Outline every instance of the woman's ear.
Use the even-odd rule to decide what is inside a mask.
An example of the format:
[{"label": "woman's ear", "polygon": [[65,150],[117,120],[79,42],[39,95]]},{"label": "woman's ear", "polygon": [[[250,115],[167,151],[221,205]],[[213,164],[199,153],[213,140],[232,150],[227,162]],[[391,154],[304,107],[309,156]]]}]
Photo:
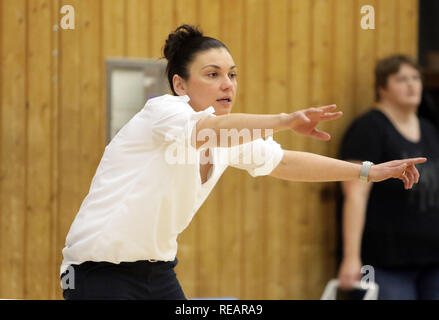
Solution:
[{"label": "woman's ear", "polygon": [[385,96],[387,91],[386,92],[386,88],[380,87],[377,88],[378,96],[378,101],[382,101],[384,96]]},{"label": "woman's ear", "polygon": [[186,86],[185,80],[178,75],[176,74],[174,74],[173,79],[172,78],[173,82],[174,91],[179,95],[187,95]]}]

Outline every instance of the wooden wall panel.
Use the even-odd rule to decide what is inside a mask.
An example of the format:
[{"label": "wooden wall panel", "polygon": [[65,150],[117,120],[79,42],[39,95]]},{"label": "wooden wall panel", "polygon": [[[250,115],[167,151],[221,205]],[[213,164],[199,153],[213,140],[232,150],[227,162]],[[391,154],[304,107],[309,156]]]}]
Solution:
[{"label": "wooden wall panel", "polygon": [[149,54],[151,58],[159,58],[163,56],[162,49],[165,41],[169,33],[176,27],[174,23],[174,1],[150,0],[151,4],[150,3],[151,18],[149,26],[151,30],[148,41],[151,46],[150,48]]},{"label": "wooden wall panel", "polygon": [[148,0],[127,0],[125,3],[125,10],[126,16],[124,20],[126,23],[126,45],[127,47],[126,56],[148,56],[148,45],[150,17],[149,15],[150,9],[149,7],[150,3]]},{"label": "wooden wall panel", "polygon": [[199,8],[197,0],[181,0],[175,2],[175,9],[174,7],[176,26],[184,24],[199,24]]},{"label": "wooden wall panel", "polygon": [[[87,191],[106,144],[106,90],[105,59],[109,57],[126,57],[159,58],[167,34],[182,23],[197,24],[207,35],[221,39],[229,48],[238,67],[238,94],[234,112],[271,113],[294,111],[305,107],[336,103],[345,116],[334,123],[324,124],[320,127],[333,135],[330,143],[312,140],[290,132],[276,133],[275,138],[284,148],[336,156],[342,134],[353,118],[370,107],[374,102],[373,69],[377,59],[391,53],[417,54],[418,0],[408,0],[161,0],[2,0],[0,4],[0,252],[0,298],[62,299],[58,275],[66,234]],[[245,172],[230,167],[191,224],[179,238],[177,274],[188,297],[234,297],[242,299],[315,299],[319,297],[327,280],[335,275],[334,256],[335,239],[333,184],[284,182],[269,177],[253,179]],[[67,4],[75,8],[75,30],[65,30],[59,27],[61,7]],[[361,30],[362,5],[372,5],[375,9],[375,30]]]},{"label": "wooden wall panel", "polygon": [[[59,112],[58,117],[59,129],[58,133],[59,137],[59,155],[58,160],[59,184],[58,225],[59,231],[58,236],[59,250],[63,249],[65,242],[65,238],[73,220],[82,202],[82,197],[87,190],[81,190],[81,172],[82,166],[86,164],[81,162],[81,132],[82,128],[81,117],[81,89],[80,84],[82,75],[81,72],[80,48],[81,44],[80,33],[78,29],[72,30],[67,30],[59,29],[60,34],[59,45],[60,62],[59,67]],[[70,5],[77,9],[80,7],[80,0],[72,1],[60,1],[60,9],[65,5]],[[79,28],[78,14],[76,12],[76,28]],[[59,270],[57,274],[59,276]]]},{"label": "wooden wall panel", "polygon": [[1,192],[0,239],[1,251],[0,268],[1,272],[0,279],[0,293],[2,297],[17,298],[23,297],[25,293],[25,261],[24,256],[26,245],[25,241],[27,200],[27,114],[28,106],[27,101],[28,79],[26,62],[28,21],[27,16],[28,11],[26,1],[2,1],[1,19],[2,41],[2,86],[1,90],[2,104],[1,110],[2,114],[2,131],[1,138],[2,158],[1,162],[2,168]]},{"label": "wooden wall panel", "polygon": [[[4,37],[1,37],[0,40],[0,140],[3,144],[3,109],[5,104],[3,102],[3,81],[5,66],[4,59],[3,45]],[[3,158],[4,150],[0,146],[0,201],[1,199],[0,208],[0,216],[4,211],[2,203],[3,203],[4,181],[5,174],[3,162]],[[0,35],[3,35],[4,30],[3,21],[3,4],[4,3],[0,2]],[[0,296],[3,296],[4,294],[2,287],[3,287],[3,275],[0,274]],[[0,238],[0,255],[4,254],[3,253],[3,240],[4,239]],[[4,231],[3,230],[3,220],[1,215],[0,217],[0,230]]]},{"label": "wooden wall panel", "polygon": [[[176,272],[182,284],[185,283],[184,290],[186,295],[194,297],[199,296],[199,285],[198,274],[199,272],[198,253],[197,249],[199,240],[197,233],[199,228],[197,220],[202,211],[199,211],[196,215],[194,220],[182,234],[178,237],[179,247],[179,251],[176,257],[179,259],[179,263],[176,268]],[[199,24],[199,11],[198,0],[184,0],[180,1],[176,1],[175,14],[175,27],[184,24]],[[166,39],[162,39],[164,44]]]},{"label": "wooden wall panel", "polygon": [[78,17],[77,22],[80,36],[80,58],[81,62],[79,70],[81,75],[80,82],[81,97],[79,103],[81,109],[80,156],[81,160],[80,183],[83,193],[81,198],[85,197],[90,186],[90,178],[94,175],[104,150],[102,146],[102,141],[100,133],[105,125],[101,120],[102,114],[106,109],[102,108],[102,91],[104,68],[102,61],[102,44],[100,40],[101,28],[99,21],[101,6],[99,1],[81,1],[78,8],[79,12],[84,12]]},{"label": "wooden wall panel", "polygon": [[[333,30],[333,20],[332,1],[324,0],[317,0],[313,2],[311,10],[312,18],[311,32],[312,36],[311,63],[311,106],[327,105],[334,101],[331,82],[331,76],[334,72],[332,63],[333,59],[333,32],[327,32],[327,30]],[[309,188],[305,200],[310,202],[308,209],[308,213],[310,217],[309,241],[311,245],[311,253],[310,260],[316,262],[308,266],[309,274],[307,281],[307,286],[310,296],[317,297],[321,293],[328,278],[330,263],[324,256],[324,252],[326,252],[326,240],[324,236],[332,226],[325,223],[327,215],[326,208],[320,196],[323,188],[328,188],[328,183],[311,183],[306,186]],[[327,155],[329,146],[328,142],[312,139],[310,139],[307,151]],[[332,123],[322,123],[319,127],[323,130],[331,132]]]},{"label": "wooden wall panel", "polygon": [[41,266],[50,264],[51,242],[50,224],[51,220],[51,180],[49,179],[51,170],[50,148],[41,148],[45,145],[50,145],[51,129],[50,125],[51,99],[51,62],[52,58],[51,45],[51,33],[50,0],[36,0],[28,3],[28,19],[30,27],[28,31],[27,66],[28,86],[27,131],[27,182],[26,189],[27,201],[25,221],[26,228],[24,236],[25,242],[25,251],[24,255],[25,265],[25,299],[34,296],[48,296],[51,282],[53,275],[51,268],[41,268]]},{"label": "wooden wall panel", "polygon": [[[311,36],[312,32],[311,25],[311,1],[293,1],[290,8],[291,16],[290,22],[289,55],[290,67],[289,86],[289,101],[291,105],[292,111],[298,110],[303,108],[310,103],[311,93],[311,65],[308,60],[311,54]],[[291,219],[285,226],[289,235],[289,249],[290,255],[287,266],[290,270],[290,286],[287,297],[295,297],[298,299],[309,297],[307,290],[308,267],[303,263],[299,263],[299,261],[310,261],[310,251],[311,245],[307,238],[309,234],[310,218],[308,207],[310,201],[302,201],[306,198],[308,184],[304,183],[291,183],[289,194],[291,198],[292,207],[290,211]],[[294,133],[290,135],[290,144],[287,146],[293,150],[306,151],[306,147],[307,141],[300,139],[298,135]]]},{"label": "wooden wall panel", "polygon": [[[264,224],[266,228],[263,236],[263,240],[266,244],[266,253],[265,260],[270,262],[266,264],[266,276],[264,280],[266,284],[263,299],[281,299],[286,296],[288,282],[283,279],[288,278],[289,271],[284,267],[288,252],[286,244],[288,241],[288,235],[283,227],[287,223],[290,212],[287,208],[286,203],[288,203],[288,182],[272,178],[265,182],[267,184],[263,210]],[[264,22],[267,42],[266,51],[266,80],[265,91],[267,92],[266,107],[265,113],[275,113],[287,100],[287,75],[288,71],[287,57],[288,53],[287,49],[288,43],[284,37],[288,31],[287,26],[288,16],[287,5],[287,1],[269,1],[265,7],[266,14]],[[279,144],[284,145],[289,138],[287,132],[274,137]],[[291,106],[284,106],[288,108]]]},{"label": "wooden wall panel", "polygon": [[[240,170],[233,168],[229,168],[224,174],[216,188],[219,194],[218,198],[219,220],[219,233],[220,237],[218,249],[216,253],[220,258],[220,266],[218,271],[219,293],[219,297],[241,297],[242,280],[241,265],[242,254],[241,229],[243,224],[242,219],[243,210],[242,191],[242,187],[243,179],[248,179],[248,174]],[[243,106],[243,96],[241,88],[245,85],[241,71],[243,71],[244,56],[243,52],[244,48],[243,42],[244,38],[244,23],[243,16],[245,3],[241,1],[222,1],[221,12],[227,12],[222,21],[220,38],[227,46],[230,50],[237,68],[238,76],[238,91],[234,108],[234,112],[239,112]]]},{"label": "wooden wall panel", "polygon": [[[356,59],[355,64],[356,68],[355,81],[356,103],[355,109],[356,111],[356,115],[358,115],[369,109],[374,101],[374,94],[372,89],[374,85],[374,69],[377,52],[377,40],[379,36],[379,33],[384,30],[375,29],[377,32],[369,30],[364,30],[357,27],[356,42]],[[377,0],[358,0],[355,12],[357,16],[356,20],[359,22],[361,19],[360,8],[364,5],[371,5],[377,10],[382,4]],[[376,13],[375,18],[375,27],[378,28],[378,24],[379,16],[388,16],[381,11],[380,14]],[[390,11],[387,15],[394,15]]]},{"label": "wooden wall panel", "polygon": [[357,12],[357,7],[354,1],[337,0],[335,3],[335,11],[334,18],[336,22],[334,25],[334,70],[332,78],[334,94],[334,103],[336,103],[339,110],[343,111],[343,117],[339,119],[335,125],[331,127],[332,142],[330,154],[336,156],[339,142],[350,121],[355,115],[355,98],[354,94],[355,90],[355,82],[354,82],[356,70],[355,58],[355,42],[358,25]]},{"label": "wooden wall panel", "polygon": [[399,32],[398,51],[417,57],[418,55],[418,46],[413,44],[418,44],[418,1],[410,0],[412,1],[399,1],[399,15],[398,28]]},{"label": "wooden wall panel", "polygon": [[125,9],[127,4],[125,1],[115,0],[106,0],[104,1],[100,0],[102,8],[102,18],[100,22],[102,26],[102,33],[103,41],[102,45],[104,50],[104,57],[122,57],[126,55],[126,51],[134,45],[127,46],[126,30],[130,25],[126,20]]},{"label": "wooden wall panel", "polygon": [[49,269],[51,274],[50,283],[50,292],[49,296],[42,296],[37,298],[42,298],[55,299],[60,297],[60,282],[58,277],[59,273],[59,269],[62,259],[62,249],[66,240],[61,240],[65,235],[60,236],[59,219],[59,148],[59,89],[59,43],[60,33],[58,29],[54,27],[58,22],[60,9],[58,1],[51,1],[51,20],[52,24],[51,51],[53,57],[51,61],[51,116],[50,121],[51,135],[49,144],[51,153],[50,164],[50,172],[49,176],[51,187],[51,207],[50,211],[51,217],[50,225],[51,231],[51,253]]},{"label": "wooden wall panel", "polygon": [[386,56],[392,53],[394,49],[399,47],[398,45],[399,39],[397,31],[399,30],[399,26],[397,22],[398,15],[397,6],[399,2],[396,0],[378,0],[376,4],[376,29],[377,37],[374,38],[375,42],[375,46],[376,54],[377,58],[381,58]]},{"label": "wooden wall panel", "polygon": [[[196,215],[194,221],[196,225],[197,244],[196,248],[197,264],[197,276],[198,284],[196,292],[197,296],[217,297],[219,294],[219,283],[220,257],[217,249],[220,245],[219,220],[222,211],[221,208],[220,189],[215,188],[211,193],[202,207]],[[206,0],[199,2],[199,10],[203,13],[199,17],[199,24],[204,33],[210,35],[214,38],[219,38],[221,25],[221,0]]]},{"label": "wooden wall panel", "polygon": [[[245,204],[243,210],[243,222],[244,229],[242,234],[243,252],[243,266],[244,272],[242,276],[243,282],[243,291],[241,294],[243,299],[253,299],[264,296],[266,269],[265,257],[266,251],[265,242],[263,241],[265,229],[264,220],[265,211],[263,212],[266,189],[266,185],[261,177],[251,179],[245,178],[243,187],[244,191],[242,200]],[[245,33],[245,49],[246,62],[241,73],[245,79],[245,87],[242,88],[244,96],[244,112],[263,113],[268,112],[266,96],[260,93],[266,91],[265,84],[265,73],[266,63],[265,48],[264,44],[266,40],[264,21],[265,6],[263,0],[246,0]]]}]

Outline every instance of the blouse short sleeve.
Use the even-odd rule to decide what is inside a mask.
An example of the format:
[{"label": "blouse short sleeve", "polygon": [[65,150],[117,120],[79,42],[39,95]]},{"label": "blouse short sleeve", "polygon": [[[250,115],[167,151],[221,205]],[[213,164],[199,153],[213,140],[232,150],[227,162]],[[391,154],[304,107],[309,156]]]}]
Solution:
[{"label": "blouse short sleeve", "polygon": [[276,168],[282,159],[284,153],[280,145],[270,136],[265,140],[261,138],[255,140],[249,143],[243,144],[238,146],[232,147],[230,152],[236,154],[236,156],[232,156],[230,166],[245,170],[253,177],[268,175]]},{"label": "blouse short sleeve", "polygon": [[210,116],[214,116],[215,109],[211,106],[204,110],[197,112],[188,104],[189,98],[188,96],[177,96],[165,95],[148,101],[145,107],[152,122],[151,128],[153,139],[161,143],[189,143],[191,138],[191,134],[194,127],[199,120]]}]

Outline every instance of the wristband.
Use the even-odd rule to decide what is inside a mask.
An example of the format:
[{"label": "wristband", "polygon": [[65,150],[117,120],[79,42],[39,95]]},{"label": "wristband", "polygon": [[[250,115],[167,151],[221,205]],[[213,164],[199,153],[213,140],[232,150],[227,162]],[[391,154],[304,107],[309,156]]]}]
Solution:
[{"label": "wristband", "polygon": [[362,164],[362,166],[360,174],[360,180],[367,183],[368,181],[368,177],[371,166],[375,164],[374,163],[369,161],[364,161]]}]

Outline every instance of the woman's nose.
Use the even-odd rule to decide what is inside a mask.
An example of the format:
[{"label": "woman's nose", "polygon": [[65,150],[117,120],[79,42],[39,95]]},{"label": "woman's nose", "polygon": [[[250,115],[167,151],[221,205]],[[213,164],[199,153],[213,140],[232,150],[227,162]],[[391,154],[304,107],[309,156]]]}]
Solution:
[{"label": "woman's nose", "polygon": [[231,79],[227,76],[225,77],[224,78],[222,82],[221,87],[223,90],[231,88],[233,85],[233,83]]}]

